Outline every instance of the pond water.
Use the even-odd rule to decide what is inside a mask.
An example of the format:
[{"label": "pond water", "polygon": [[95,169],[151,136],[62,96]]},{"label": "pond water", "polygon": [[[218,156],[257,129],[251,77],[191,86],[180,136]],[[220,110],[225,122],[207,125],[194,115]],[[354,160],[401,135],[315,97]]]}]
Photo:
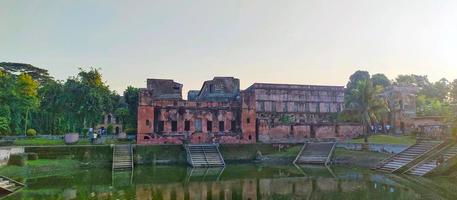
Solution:
[{"label": "pond water", "polygon": [[193,169],[182,166],[143,166],[135,168],[134,172],[120,172],[112,173],[110,168],[100,168],[88,170],[81,170],[54,176],[27,178],[16,177],[27,184],[26,188],[8,199],[163,199],[187,199],[192,200],[209,199],[213,200],[234,199],[254,200],[259,199],[409,199],[457,199],[457,184],[446,178],[429,179],[405,176],[397,176],[375,172],[370,170],[347,167],[334,167],[330,168],[314,166],[269,166],[244,164],[242,165],[229,165],[224,168],[200,169]]}]

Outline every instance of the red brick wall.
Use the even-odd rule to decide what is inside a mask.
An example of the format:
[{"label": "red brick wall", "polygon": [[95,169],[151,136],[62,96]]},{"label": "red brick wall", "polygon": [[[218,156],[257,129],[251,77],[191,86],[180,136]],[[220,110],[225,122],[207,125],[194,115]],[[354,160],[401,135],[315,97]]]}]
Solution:
[{"label": "red brick wall", "polygon": [[303,142],[305,139],[310,137],[310,126],[308,125],[293,125],[293,130],[291,130],[291,126],[289,125],[279,125],[272,128],[270,128],[266,122],[262,120],[260,123],[259,128],[259,141],[262,142]]},{"label": "red brick wall", "polygon": [[246,91],[241,92],[242,109],[241,118],[241,123],[242,139],[254,143],[256,142],[256,125],[255,96],[253,92]]},{"label": "red brick wall", "polygon": [[337,133],[335,133],[335,126],[333,125],[322,125],[318,126],[315,126],[315,128],[316,138],[323,139],[331,138],[335,138],[337,137]]},{"label": "red brick wall", "polygon": [[310,126],[308,125],[296,125],[298,126],[294,126],[293,131],[293,136],[298,140],[302,140],[310,137]]},{"label": "red brick wall", "polygon": [[340,125],[339,128],[339,138],[344,139],[348,139],[352,138],[357,137],[363,134],[363,126],[359,125]]},{"label": "red brick wall", "polygon": [[[154,116],[154,108],[151,106],[139,106],[138,109],[138,120],[137,129],[138,133],[137,138],[137,143],[144,143],[145,138],[143,137],[146,135],[153,133],[154,127],[153,128]],[[146,120],[149,120],[149,126],[147,125],[146,124]]]}]

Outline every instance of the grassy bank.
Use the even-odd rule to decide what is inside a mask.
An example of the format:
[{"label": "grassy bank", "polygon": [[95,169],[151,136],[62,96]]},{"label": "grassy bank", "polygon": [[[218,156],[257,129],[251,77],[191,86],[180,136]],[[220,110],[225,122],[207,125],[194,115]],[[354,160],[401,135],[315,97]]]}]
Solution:
[{"label": "grassy bank", "polygon": [[366,151],[355,151],[349,150],[342,148],[336,148],[334,153],[333,156],[333,162],[334,164],[343,165],[348,165],[364,167],[373,167],[379,162],[389,157],[390,156],[389,154],[381,153]]},{"label": "grassy bank", "polygon": [[457,178],[457,157],[453,157],[455,158],[452,158],[445,163],[441,165],[434,170],[429,174],[426,176],[445,176]]},{"label": "grassy bank", "polygon": [[0,174],[6,176],[13,178],[32,178],[39,177],[52,176],[58,174],[64,174],[80,168],[80,162],[75,160],[63,159],[56,160],[42,159],[37,160],[27,161],[26,165],[21,167],[12,165],[8,166],[0,167]]},{"label": "grassy bank", "polygon": [[[368,137],[368,141],[369,143],[378,144],[400,144],[411,145],[415,143],[416,142],[416,138],[413,136],[401,136],[383,135],[372,135]],[[349,142],[354,143],[364,143],[364,137],[360,138],[349,140]]]}]

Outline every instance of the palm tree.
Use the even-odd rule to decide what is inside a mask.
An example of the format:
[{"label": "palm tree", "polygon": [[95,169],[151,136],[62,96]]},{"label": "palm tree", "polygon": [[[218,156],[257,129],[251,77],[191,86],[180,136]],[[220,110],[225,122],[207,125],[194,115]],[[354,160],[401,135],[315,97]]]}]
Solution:
[{"label": "palm tree", "polygon": [[354,111],[359,115],[359,119],[363,126],[364,137],[364,141],[367,145],[368,141],[368,134],[367,127],[373,123],[377,123],[379,118],[381,114],[385,113],[388,109],[387,104],[381,96],[382,87],[374,87],[370,79],[364,79],[357,82],[356,87],[350,91],[348,109]]}]

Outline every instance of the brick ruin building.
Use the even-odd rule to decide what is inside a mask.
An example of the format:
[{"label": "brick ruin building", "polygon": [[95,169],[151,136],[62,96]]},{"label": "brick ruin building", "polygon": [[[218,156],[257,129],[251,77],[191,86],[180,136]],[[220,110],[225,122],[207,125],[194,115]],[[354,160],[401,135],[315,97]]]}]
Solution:
[{"label": "brick ruin building", "polygon": [[416,99],[418,88],[413,86],[389,86],[382,95],[385,99],[388,105],[390,111],[389,114],[388,119],[384,120],[384,123],[391,124],[393,132],[398,134],[412,131],[415,129],[416,107]]},{"label": "brick ruin building", "polygon": [[383,120],[383,123],[391,125],[393,133],[400,134],[415,132],[420,134],[417,136],[433,137],[438,138],[440,137],[445,138],[449,136],[449,124],[445,124],[445,116],[417,116],[416,109],[423,109],[417,107],[416,102],[417,94],[419,89],[415,86],[402,86],[395,85],[388,87],[382,95],[388,104],[390,112],[387,118]]},{"label": "brick ruin building", "polygon": [[181,144],[185,142],[194,143],[253,143],[257,142],[272,143],[285,142],[289,143],[302,142],[308,139],[345,138],[351,138],[362,133],[362,127],[356,124],[339,124],[334,122],[336,115],[343,109],[344,93],[344,86],[321,86],[255,83],[244,91],[240,91],[240,80],[232,77],[216,77],[212,80],[205,81],[200,91],[193,90],[189,91],[187,100],[182,99],[182,84],[167,79],[147,79],[147,88],[140,90],[138,114],[138,132],[137,143],[142,144]]}]

